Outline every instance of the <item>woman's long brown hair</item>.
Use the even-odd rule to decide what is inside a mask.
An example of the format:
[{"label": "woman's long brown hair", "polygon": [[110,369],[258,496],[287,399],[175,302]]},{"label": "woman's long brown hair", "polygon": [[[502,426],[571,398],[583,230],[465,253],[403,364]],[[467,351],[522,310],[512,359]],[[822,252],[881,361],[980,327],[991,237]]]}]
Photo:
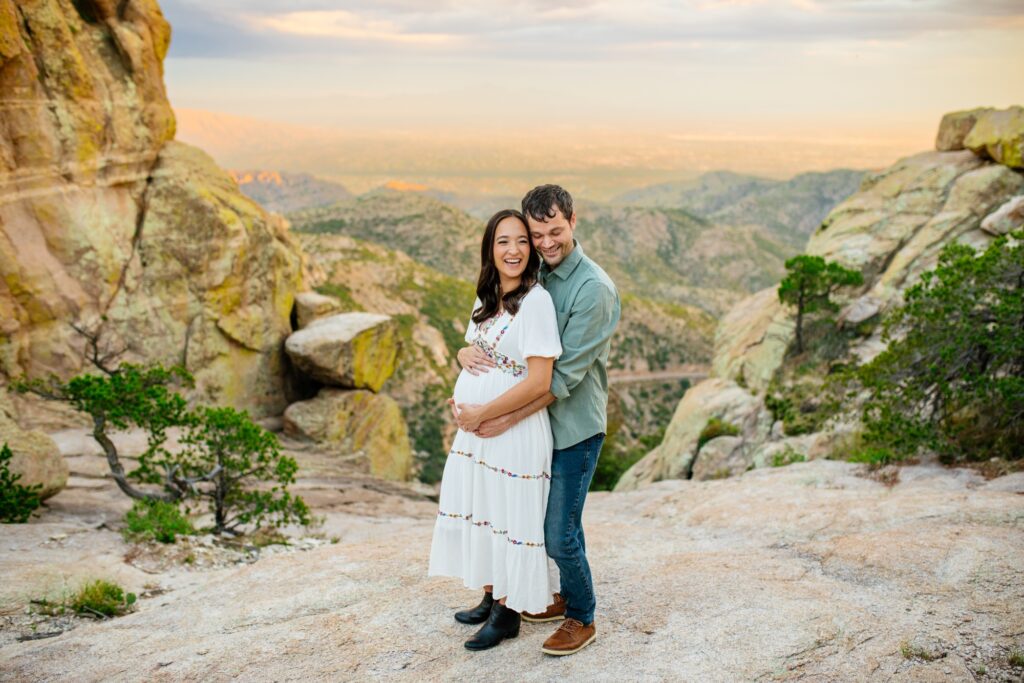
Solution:
[{"label": "woman's long brown hair", "polygon": [[532,242],[527,227],[528,258],[519,287],[501,296],[500,275],[494,262],[493,254],[496,228],[504,218],[515,217],[526,227],[527,223],[522,213],[513,209],[505,209],[494,214],[487,223],[481,246],[481,267],[477,287],[477,295],[483,305],[472,314],[472,320],[479,324],[496,314],[499,308],[499,297],[503,306],[512,316],[518,312],[521,300],[537,281],[540,264],[539,255]]}]

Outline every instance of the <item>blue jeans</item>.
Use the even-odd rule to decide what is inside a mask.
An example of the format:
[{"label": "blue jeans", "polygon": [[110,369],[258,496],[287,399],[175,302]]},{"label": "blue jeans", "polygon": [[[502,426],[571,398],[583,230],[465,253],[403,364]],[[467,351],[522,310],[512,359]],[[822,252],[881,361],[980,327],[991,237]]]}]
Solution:
[{"label": "blue jeans", "polygon": [[566,602],[566,616],[587,625],[593,622],[596,605],[592,576],[585,552],[585,540],[581,522],[584,503],[595,469],[605,434],[599,433],[567,448],[553,450],[551,481],[545,519],[545,542],[548,555],[555,561],[560,571],[561,593]]}]

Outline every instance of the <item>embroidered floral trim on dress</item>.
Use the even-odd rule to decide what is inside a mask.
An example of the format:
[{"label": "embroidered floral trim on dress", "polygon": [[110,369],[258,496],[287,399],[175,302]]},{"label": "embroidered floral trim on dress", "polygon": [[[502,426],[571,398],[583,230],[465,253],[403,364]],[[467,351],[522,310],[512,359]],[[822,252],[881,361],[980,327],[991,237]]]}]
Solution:
[{"label": "embroidered floral trim on dress", "polygon": [[545,472],[538,474],[523,474],[512,472],[500,467],[494,466],[481,459],[476,459],[472,453],[459,450],[451,450],[450,454],[458,455],[469,459],[479,465],[481,465],[490,470],[507,476],[513,478],[518,478],[528,480],[551,479],[550,474]]},{"label": "embroidered floral trim on dress", "polygon": [[511,374],[517,378],[522,376],[527,371],[527,367],[497,350],[501,339],[515,318],[515,316],[509,316],[507,322],[500,330],[492,343],[487,340],[486,336],[504,314],[492,316],[477,327],[477,334],[473,343],[479,347],[491,360],[495,361],[498,369]]},{"label": "embroidered floral trim on dress", "polygon": [[493,346],[489,345],[483,338],[477,337],[474,343],[492,360],[496,363],[497,369],[511,374],[516,378],[520,377],[527,372],[527,366],[519,363],[510,357],[496,350],[496,344]]},{"label": "embroidered floral trim on dress", "polygon": [[536,543],[512,538],[508,536],[508,531],[495,528],[490,521],[473,521],[473,514],[464,515],[456,513],[449,513],[439,510],[438,516],[470,522],[475,526],[480,527],[489,527],[494,535],[498,535],[505,536],[507,541],[511,544],[529,547],[544,547],[544,543]]}]

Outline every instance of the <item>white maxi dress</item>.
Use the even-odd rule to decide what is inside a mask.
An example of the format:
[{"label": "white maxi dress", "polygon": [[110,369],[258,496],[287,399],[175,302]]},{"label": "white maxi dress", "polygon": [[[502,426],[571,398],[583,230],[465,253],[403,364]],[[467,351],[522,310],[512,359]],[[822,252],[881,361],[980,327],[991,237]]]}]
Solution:
[{"label": "white maxi dress", "polygon": [[[466,588],[477,589],[491,583],[495,599],[507,597],[506,606],[514,611],[543,612],[559,589],[557,566],[548,558],[544,542],[544,519],[549,491],[553,442],[547,410],[543,408],[498,436],[486,439],[458,430],[444,468],[430,556],[428,574],[461,578]],[[482,348],[498,365],[477,377],[463,369],[453,390],[456,403],[485,404],[524,380],[527,374],[526,358],[538,356],[556,359],[562,352],[553,302],[547,290],[536,284],[523,298],[516,316],[503,312],[478,325],[470,321],[465,340]]]}]

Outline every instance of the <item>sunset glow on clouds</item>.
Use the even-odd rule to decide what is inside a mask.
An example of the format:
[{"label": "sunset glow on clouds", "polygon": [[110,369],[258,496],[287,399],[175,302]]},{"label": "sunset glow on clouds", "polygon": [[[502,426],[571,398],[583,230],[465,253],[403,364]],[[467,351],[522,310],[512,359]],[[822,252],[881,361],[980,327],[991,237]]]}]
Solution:
[{"label": "sunset glow on clouds", "polygon": [[576,126],[650,126],[722,134],[852,134],[900,136],[926,125],[930,131],[944,111],[983,105],[1004,106],[1024,101],[1024,2],[1009,0],[584,0],[557,2],[534,0],[394,0],[339,2],[320,0],[171,0],[161,3],[174,31],[167,66],[168,90],[175,105],[323,126],[473,128]]}]

